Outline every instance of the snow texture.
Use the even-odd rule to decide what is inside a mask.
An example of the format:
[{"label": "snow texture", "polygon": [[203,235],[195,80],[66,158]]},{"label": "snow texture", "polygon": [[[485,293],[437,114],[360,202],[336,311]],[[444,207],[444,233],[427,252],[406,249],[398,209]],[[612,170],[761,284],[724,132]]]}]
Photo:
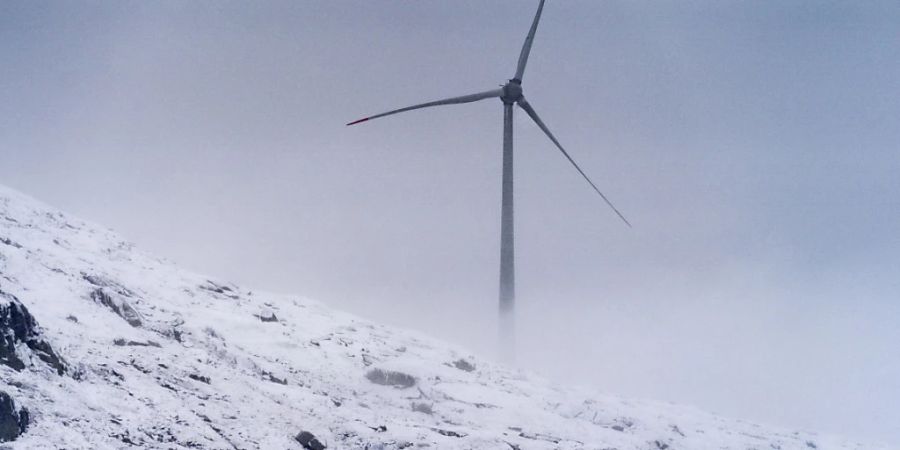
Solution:
[{"label": "snow texture", "polygon": [[821,450],[883,448],[810,433],[789,431],[720,417],[687,407],[619,398],[586,390],[557,387],[531,374],[497,365],[420,334],[376,324],[297,296],[270,294],[180,270],[173,264],[145,253],[107,229],[77,219],[0,185],[0,309],[30,311],[32,328],[17,339],[10,325],[0,331],[18,363],[0,364],[1,390],[30,416],[25,433],[2,445],[18,449],[119,449],[123,448],[208,449],[594,449],[598,450],[731,449]]}]

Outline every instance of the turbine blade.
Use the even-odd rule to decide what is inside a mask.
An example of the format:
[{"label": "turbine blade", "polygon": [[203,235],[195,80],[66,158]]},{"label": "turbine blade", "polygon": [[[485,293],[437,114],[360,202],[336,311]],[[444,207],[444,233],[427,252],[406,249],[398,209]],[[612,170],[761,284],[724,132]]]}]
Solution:
[{"label": "turbine blade", "polygon": [[348,123],[347,126],[353,125],[373,119],[408,111],[423,108],[442,105],[469,103],[489,98],[500,97],[503,93],[503,89],[496,89],[488,91],[456,97],[424,103],[403,108],[390,111],[367,117]]},{"label": "turbine blade", "polygon": [[557,147],[568,160],[584,178],[603,199],[606,203],[619,217],[627,226],[632,227],[629,222],[591,180],[561,145],[543,122],[530,104],[523,97],[518,100],[517,104],[528,114]]},{"label": "turbine blade", "polygon": [[521,82],[525,69],[530,52],[545,0],[540,0],[538,8],[529,32],[527,36],[520,54],[517,67],[516,73],[514,78]]}]

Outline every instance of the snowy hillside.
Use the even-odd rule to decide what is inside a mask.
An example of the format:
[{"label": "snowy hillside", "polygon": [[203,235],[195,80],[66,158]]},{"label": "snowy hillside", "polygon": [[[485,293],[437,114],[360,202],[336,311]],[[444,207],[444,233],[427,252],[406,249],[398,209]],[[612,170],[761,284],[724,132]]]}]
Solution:
[{"label": "snowy hillside", "polygon": [[874,448],[807,433],[797,433],[721,418],[686,407],[627,400],[554,386],[534,376],[483,361],[462,350],[415,333],[378,325],[304,298],[265,293],[212,278],[189,273],[137,249],[108,230],[69,216],[8,188],[0,187],[0,402],[0,439],[14,439],[0,447],[45,449],[49,448],[284,449],[641,449],[869,449]]}]

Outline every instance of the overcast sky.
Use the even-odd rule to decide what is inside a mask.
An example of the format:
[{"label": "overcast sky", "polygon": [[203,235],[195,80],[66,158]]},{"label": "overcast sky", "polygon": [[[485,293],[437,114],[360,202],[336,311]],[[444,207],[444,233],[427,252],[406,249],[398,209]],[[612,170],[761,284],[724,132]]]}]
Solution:
[{"label": "overcast sky", "polygon": [[[609,393],[679,402],[750,420],[900,444],[900,106],[900,2],[732,1],[645,2],[548,0],[525,77],[524,92],[550,128],[633,224],[632,230],[622,224],[520,110],[516,117],[516,221],[519,365],[561,382],[590,385]],[[257,288],[308,296],[380,321],[420,329],[490,356],[495,355],[502,113],[499,100],[418,111],[346,128],[349,120],[409,104],[490,89],[510,79],[537,1],[328,1],[276,2],[0,2],[0,181],[86,219],[107,225],[148,250],[197,271]]]}]

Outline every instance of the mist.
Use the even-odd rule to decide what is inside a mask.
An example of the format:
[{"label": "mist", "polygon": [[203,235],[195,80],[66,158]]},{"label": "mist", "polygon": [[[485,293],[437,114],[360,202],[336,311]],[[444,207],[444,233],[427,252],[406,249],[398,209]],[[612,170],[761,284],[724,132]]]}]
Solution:
[{"label": "mist", "polygon": [[[528,66],[526,94],[551,130],[635,227],[626,228],[526,116],[516,110],[517,365],[563,383],[585,385],[604,392],[687,404],[738,418],[900,445],[900,191],[900,4],[893,2],[608,2],[548,1]],[[490,89],[511,77],[536,1],[424,2],[3,2],[0,12],[0,182],[86,219],[111,227],[141,247],[196,271],[258,289],[311,297],[377,321],[417,329],[496,358],[502,108],[496,100],[417,111],[347,128],[344,124],[359,117],[420,102]]]}]

